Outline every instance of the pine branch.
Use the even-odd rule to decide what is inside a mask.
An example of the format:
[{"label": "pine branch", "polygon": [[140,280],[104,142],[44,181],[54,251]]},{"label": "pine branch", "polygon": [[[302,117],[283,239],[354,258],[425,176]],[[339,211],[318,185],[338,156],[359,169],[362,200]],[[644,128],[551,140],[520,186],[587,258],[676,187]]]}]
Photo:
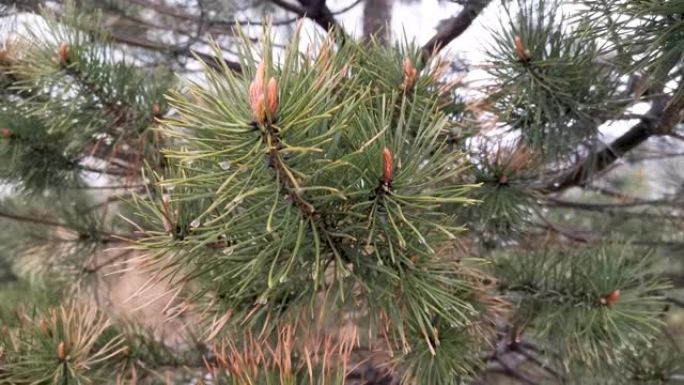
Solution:
[{"label": "pine branch", "polygon": [[633,202],[613,203],[593,203],[568,201],[554,198],[547,198],[547,205],[558,207],[576,208],[586,210],[592,210],[601,212],[617,208],[627,208],[643,206],[678,206],[684,204],[681,200],[664,199],[644,200],[638,200]]},{"label": "pine branch", "polygon": [[65,63],[62,68],[66,75],[70,76],[73,79],[87,91],[97,98],[102,104],[104,112],[112,118],[112,126],[123,126],[127,124],[128,110],[134,110],[132,106],[110,99],[97,84],[89,79],[80,69]]},{"label": "pine branch", "polygon": [[342,27],[335,19],[333,14],[326,4],[326,0],[298,0],[300,5],[293,4],[285,0],[270,0],[271,2],[288,11],[296,14],[300,16],[309,18],[328,32],[337,31],[340,35],[343,41],[346,35]]},{"label": "pine branch", "polygon": [[[108,31],[108,37],[114,42],[131,46],[174,55],[183,56],[191,58],[198,57],[204,62],[214,69],[220,69],[222,60],[227,64],[230,69],[238,73],[242,71],[239,63],[224,58],[222,59],[209,54],[202,53],[192,50],[187,45],[183,47],[176,47],[156,42],[143,38],[129,35],[125,35],[112,31]],[[129,0],[132,2],[139,5],[173,17],[188,20],[194,20],[194,16],[188,15],[174,10],[174,8],[142,0]],[[39,14],[41,10],[39,2],[24,4],[20,9],[23,11]]]},{"label": "pine branch", "polygon": [[223,58],[219,58],[215,56],[193,50],[187,47],[183,48],[179,48],[148,40],[148,39],[136,37],[128,35],[124,36],[124,35],[111,32],[108,36],[115,42],[135,47],[176,55],[194,58],[195,56],[205,63],[214,70],[221,70],[221,61],[225,62],[229,69],[237,73],[241,73],[242,69],[239,63]]},{"label": "pine branch", "polygon": [[562,375],[556,370],[547,364],[543,362],[533,354],[526,349],[518,342],[511,344],[510,350],[514,352],[519,354],[524,357],[530,362],[536,365],[550,375],[555,378],[561,379]]},{"label": "pine branch", "polygon": [[269,163],[276,171],[278,180],[292,201],[299,209],[306,218],[313,219],[315,212],[314,206],[305,199],[302,195],[299,187],[283,157],[280,151],[282,144],[279,136],[275,129],[269,123],[262,133],[262,138],[263,142],[269,149],[268,155],[269,159]]},{"label": "pine branch", "polygon": [[654,99],[652,106],[646,116],[624,134],[596,153],[586,158],[567,173],[546,187],[548,192],[559,192],[574,186],[583,186],[590,182],[593,175],[609,167],[622,156],[653,136],[670,134],[680,119],[680,113],[684,108],[684,83],[680,83],[678,90],[668,103],[663,95]]},{"label": "pine branch", "polygon": [[[55,221],[49,219],[32,217],[9,213],[0,211],[0,218],[3,218],[19,222],[29,223],[29,224],[67,229],[76,233],[81,240],[92,239],[91,234],[82,231],[82,230],[67,223]],[[104,237],[99,238],[97,242],[104,244],[120,241],[125,242],[131,241],[129,237],[118,234],[97,230],[91,230]]]},{"label": "pine branch", "polygon": [[681,300],[676,298],[670,297],[666,297],[666,301],[667,301],[679,307],[684,308],[684,300]]},{"label": "pine branch", "polygon": [[518,370],[507,363],[501,357],[497,355],[493,360],[498,363],[501,367],[502,373],[514,379],[523,384],[528,385],[539,385],[538,383],[525,375]]},{"label": "pine branch", "polygon": [[465,3],[464,7],[458,15],[445,21],[443,26],[439,30],[421,49],[421,57],[423,64],[445,47],[453,40],[459,36],[467,30],[476,18],[492,0],[471,0]]},{"label": "pine branch", "polygon": [[[335,20],[334,15],[343,14],[360,4],[363,0],[357,0],[333,13],[323,1],[300,0],[301,7],[283,0],[273,0],[272,2],[282,8],[299,15],[295,18],[273,22],[270,25],[285,25],[290,24],[302,17],[307,17],[311,19],[327,31],[336,30],[343,36],[345,35],[340,24]],[[242,73],[241,65],[237,62],[192,50],[188,47],[175,47],[151,41],[147,39],[110,32],[110,37],[117,42],[132,46],[189,57],[197,57],[214,69],[221,69],[221,60],[225,62],[230,69],[237,73]],[[131,0],[137,4],[152,9],[156,12],[184,20],[188,20],[196,22],[202,22],[197,17],[186,14],[171,7],[153,3],[145,0]],[[262,21],[222,21],[210,20],[205,22],[209,27],[213,26],[228,27],[244,24],[258,24]]]},{"label": "pine branch", "polygon": [[47,226],[63,228],[71,228],[68,224],[41,218],[37,218],[18,215],[10,213],[0,212],[0,218],[4,218],[9,219],[16,221]]}]

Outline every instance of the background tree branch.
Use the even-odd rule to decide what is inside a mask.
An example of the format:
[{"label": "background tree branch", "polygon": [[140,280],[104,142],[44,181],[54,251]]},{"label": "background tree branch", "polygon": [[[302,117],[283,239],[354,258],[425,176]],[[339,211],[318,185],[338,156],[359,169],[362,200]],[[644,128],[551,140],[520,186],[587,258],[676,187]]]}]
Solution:
[{"label": "background tree branch", "polygon": [[427,62],[429,58],[436,54],[448,45],[451,41],[459,36],[466,31],[477,17],[492,0],[470,0],[465,3],[463,8],[458,15],[445,21],[434,36],[421,48],[421,56],[423,64]]},{"label": "background tree branch", "polygon": [[670,101],[665,94],[654,97],[651,108],[645,116],[625,133],[597,152],[590,155],[565,174],[558,178],[546,187],[547,191],[558,192],[574,186],[585,186],[597,172],[604,170],[625,154],[638,146],[651,137],[657,135],[666,135],[671,132],[681,118],[680,113],[684,108],[684,94],[681,83],[678,89]]}]

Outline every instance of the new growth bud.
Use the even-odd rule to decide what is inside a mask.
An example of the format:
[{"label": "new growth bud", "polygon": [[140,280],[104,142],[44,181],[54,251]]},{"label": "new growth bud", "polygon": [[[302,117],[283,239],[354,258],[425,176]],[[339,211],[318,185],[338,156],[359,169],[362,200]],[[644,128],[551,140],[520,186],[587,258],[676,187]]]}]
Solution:
[{"label": "new growth bud", "polygon": [[275,78],[271,77],[268,84],[267,89],[267,96],[268,100],[267,104],[268,110],[268,116],[273,118],[277,112],[278,108],[279,101],[278,96],[278,84]]},{"label": "new growth bud", "polygon": [[11,49],[0,49],[0,67],[4,66],[8,66],[12,64],[13,60],[12,54],[10,50]]},{"label": "new growth bud", "polygon": [[278,94],[278,84],[276,79],[272,77],[269,79],[268,84],[265,84],[265,62],[260,62],[254,79],[250,85],[249,92],[249,101],[254,119],[260,125],[265,123],[267,118],[272,120],[277,113],[279,103]]},{"label": "new growth bud", "polygon": [[386,146],[383,150],[383,177],[382,182],[386,185],[390,185],[393,178],[393,164],[392,153]]},{"label": "new growth bud", "polygon": [[258,67],[254,79],[250,85],[249,92],[249,100],[251,109],[256,120],[259,121],[258,117],[263,109],[263,99],[261,98],[263,94],[264,83],[265,73],[265,63],[261,62]]},{"label": "new growth bud", "polygon": [[66,42],[62,42],[59,47],[58,52],[57,61],[60,66],[67,66],[69,63],[69,46]]},{"label": "new growth bud", "polygon": [[525,48],[524,44],[520,35],[516,35],[514,38],[514,50],[516,55],[520,61],[526,62],[530,60],[531,56],[531,54],[529,50]]},{"label": "new growth bud", "polygon": [[417,78],[417,69],[413,65],[409,57],[404,59],[403,65],[404,79],[402,86],[403,90],[409,90],[414,85]]},{"label": "new growth bud", "polygon": [[616,289],[606,296],[600,299],[599,302],[604,305],[610,306],[617,302],[619,299],[621,294],[619,289]]},{"label": "new growth bud", "polygon": [[63,341],[62,341],[58,344],[57,351],[57,356],[59,360],[60,361],[64,362],[66,357],[65,350],[65,345]]},{"label": "new growth bud", "polygon": [[154,102],[152,105],[152,113],[154,117],[161,117],[161,108],[158,102]]}]

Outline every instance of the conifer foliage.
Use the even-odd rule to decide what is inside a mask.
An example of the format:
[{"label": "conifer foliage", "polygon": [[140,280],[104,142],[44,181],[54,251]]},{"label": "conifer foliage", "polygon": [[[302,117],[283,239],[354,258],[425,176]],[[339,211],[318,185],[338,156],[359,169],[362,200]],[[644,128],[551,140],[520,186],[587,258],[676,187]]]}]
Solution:
[{"label": "conifer foliage", "polygon": [[[336,21],[326,2],[271,3],[325,29],[309,34],[299,20],[284,45],[279,39],[285,20],[253,24],[220,19],[233,10],[219,2],[199,2],[197,14],[172,2],[46,2],[48,6],[18,5],[11,12],[34,13],[27,29],[6,36],[0,54],[0,219],[0,384],[467,384],[519,382],[525,384],[675,384],[684,377],[672,319],[684,302],[676,299],[676,272],[663,267],[682,241],[682,186],[657,199],[640,198],[603,174],[650,138],[682,138],[684,11],[679,1],[585,1],[568,8],[552,0],[463,1],[461,12],[446,22],[426,46],[355,41]],[[501,26],[490,30],[486,86],[474,89],[460,78],[441,51],[483,11],[500,7]],[[637,122],[612,143],[603,144],[602,124],[630,119]],[[651,220],[653,228],[634,230],[634,217]],[[162,29],[180,41],[153,40]],[[632,107],[649,104],[648,114],[635,116]],[[138,37],[121,32],[132,25],[144,32]],[[187,71],[187,59],[202,71]],[[215,27],[231,27],[227,37]]]}]

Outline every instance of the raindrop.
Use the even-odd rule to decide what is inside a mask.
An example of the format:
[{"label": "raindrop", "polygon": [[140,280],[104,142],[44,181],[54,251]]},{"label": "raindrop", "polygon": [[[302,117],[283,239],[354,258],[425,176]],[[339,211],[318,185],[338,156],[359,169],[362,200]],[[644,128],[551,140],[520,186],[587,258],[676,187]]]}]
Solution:
[{"label": "raindrop", "polygon": [[223,254],[226,255],[232,255],[234,251],[234,249],[232,246],[223,249]]},{"label": "raindrop", "polygon": [[200,226],[200,224],[201,224],[199,219],[194,219],[196,220],[191,221],[190,226],[192,228],[196,228]]},{"label": "raindrop", "polygon": [[221,169],[225,171],[229,170],[231,166],[231,163],[228,161],[222,161],[218,163],[218,164]]},{"label": "raindrop", "polygon": [[175,188],[176,187],[175,184],[169,184],[165,185],[165,186],[168,191],[173,191]]}]

